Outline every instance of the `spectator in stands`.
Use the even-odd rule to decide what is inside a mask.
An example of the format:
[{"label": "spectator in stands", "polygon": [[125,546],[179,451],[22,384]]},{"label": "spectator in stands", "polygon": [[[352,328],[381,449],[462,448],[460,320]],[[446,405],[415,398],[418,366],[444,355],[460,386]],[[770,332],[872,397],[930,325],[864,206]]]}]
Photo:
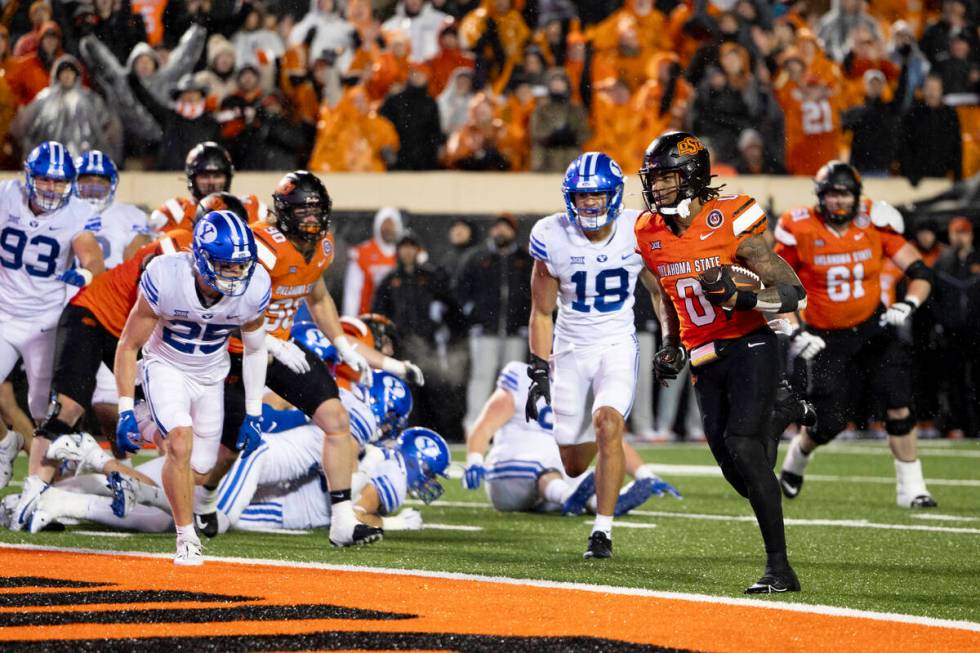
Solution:
[{"label": "spectator in stands", "polygon": [[962,144],[959,119],[955,109],[943,104],[943,80],[935,74],[930,74],[924,83],[922,97],[902,119],[901,136],[898,156],[902,175],[916,186],[923,177],[950,177],[958,181],[962,175]]},{"label": "spectator in stands", "polygon": [[143,17],[138,13],[134,13],[130,0],[94,0],[94,9],[97,19],[91,33],[95,35],[102,43],[106,45],[119,62],[124,62],[136,44],[147,41],[147,33]]},{"label": "spectator in stands", "polygon": [[438,97],[448,85],[450,78],[457,69],[462,68],[473,70],[475,64],[473,56],[460,48],[458,29],[455,22],[447,22],[440,31],[438,39],[439,50],[435,56],[428,60],[427,65],[430,71],[430,80],[429,93],[434,97]]},{"label": "spectator in stands", "polygon": [[402,337],[399,346],[400,354],[408,357],[422,368],[426,381],[425,386],[414,391],[413,421],[428,424],[442,433],[448,433],[457,438],[461,435],[462,402],[452,402],[453,389],[462,385],[465,377],[465,366],[449,367],[446,355],[447,345],[461,331],[462,317],[445,272],[420,258],[424,250],[418,237],[411,232],[404,232],[397,244],[397,266],[382,279],[377,288],[372,304],[372,311],[387,316],[397,325]]},{"label": "spectator in stands", "polygon": [[241,65],[252,63],[264,64],[271,60],[281,57],[285,52],[285,45],[279,34],[266,26],[266,7],[260,0],[249,0],[244,3],[241,11],[242,21],[242,28],[236,32],[232,39],[236,55],[236,61]]},{"label": "spectator in stands", "polygon": [[239,137],[241,141],[250,145],[240,148],[243,153],[240,159],[235,159],[237,168],[244,170],[293,170],[304,167],[308,160],[315,131],[312,127],[293,120],[288,113],[285,99],[277,90],[263,96],[259,105],[256,109],[255,117],[246,127]]},{"label": "spectator in stands", "polygon": [[100,95],[81,86],[82,67],[72,55],[62,55],[52,67],[51,84],[37,95],[32,102],[20,111],[11,128],[12,136],[20,142],[21,151],[28,152],[44,141],[53,140],[63,143],[71,153],[80,153],[93,149],[102,150],[115,159],[121,160],[122,142],[122,127],[116,114],[109,109]]},{"label": "spectator in stands", "polygon": [[722,69],[711,68],[695,97],[692,110],[692,125],[696,133],[709,139],[715,146],[719,162],[734,164],[738,158],[738,139],[741,131],[756,123],[746,98],[750,92],[750,72],[745,68],[748,64],[748,56],[744,48],[735,44],[725,44],[722,48]]},{"label": "spectator in stands", "polygon": [[295,117],[302,123],[315,126],[323,106],[329,109],[335,108],[343,97],[342,76],[336,66],[337,57],[335,51],[327,50],[315,57],[307,71],[305,50],[297,46],[289,48],[281,61],[279,85],[292,109]]},{"label": "spectator in stands", "polygon": [[[887,102],[884,98],[887,83],[884,73],[876,69],[869,69],[863,73],[864,91],[864,104],[844,112],[841,123],[843,131],[849,131],[853,133],[850,158],[850,162],[864,176],[875,177],[888,176],[895,160],[899,142],[900,114],[901,101],[897,98]],[[904,97],[906,76],[904,72],[894,98]]]},{"label": "spectator in stands", "polygon": [[53,63],[63,54],[62,43],[62,29],[55,23],[47,20],[39,29],[39,44],[36,51],[13,58],[9,63],[7,80],[20,105],[25,105],[50,84],[51,70]]},{"label": "spectator in stands", "polygon": [[[642,37],[642,56],[644,60],[657,51],[665,51],[673,48],[669,37],[664,14],[659,10],[654,0],[627,0],[621,8],[611,13],[592,30],[593,47],[598,51],[613,50],[620,46],[623,25],[628,25]],[[586,3],[579,3],[580,14],[582,9],[581,5]]]},{"label": "spectator in stands", "polygon": [[241,162],[249,149],[257,148],[259,144],[249,139],[250,133],[265,94],[259,85],[259,70],[255,64],[247,64],[239,68],[235,77],[236,83],[234,90],[223,98],[215,115],[222,128],[222,139],[235,162]]},{"label": "spectator in stands", "polygon": [[449,136],[446,147],[446,165],[451,168],[474,171],[503,171],[509,169],[510,163],[502,152],[507,140],[506,125],[495,115],[496,107],[493,100],[486,93],[479,93],[471,99],[468,120],[464,126]]},{"label": "spectator in stands", "polygon": [[840,157],[840,145],[842,134],[840,126],[840,101],[837,89],[815,73],[806,72],[806,64],[800,51],[792,48],[783,52],[781,58],[782,70],[776,82],[776,96],[783,110],[785,122],[786,141],[786,166],[790,174],[813,176],[825,162]]},{"label": "spectator in stands", "polygon": [[466,255],[474,245],[475,241],[473,223],[466,218],[458,217],[451,222],[447,236],[449,247],[443,254],[439,264],[446,272],[452,280],[457,279],[461,265]]},{"label": "spectator in stands", "polygon": [[369,74],[372,66],[385,47],[385,40],[382,34],[381,24],[375,19],[370,0],[351,0],[347,6],[346,19],[354,29],[353,37],[354,43],[353,55],[345,73],[347,77],[363,79]]},{"label": "spectator in stands", "polygon": [[593,62],[593,75],[592,79],[594,84],[609,78],[621,79],[626,83],[631,91],[638,89],[646,80],[647,64],[652,54],[649,49],[644,49],[637,19],[625,18],[618,23],[618,38],[615,48],[602,50],[596,53]]},{"label": "spectator in stands", "polygon": [[376,212],[373,221],[373,233],[372,238],[351,247],[348,251],[348,261],[345,274],[342,310],[343,315],[356,316],[370,311],[376,286],[396,265],[396,244],[402,236],[404,228],[401,212],[397,208],[383,207]]},{"label": "spectator in stands", "polygon": [[394,15],[381,26],[385,32],[399,31],[405,34],[411,44],[410,60],[416,62],[424,62],[435,56],[439,50],[438,38],[440,30],[450,16],[434,8],[425,0],[399,0]]},{"label": "spectator in stands", "polygon": [[458,68],[451,76],[448,84],[438,97],[437,102],[441,129],[444,134],[451,134],[461,128],[467,121],[470,103],[475,95],[473,89],[473,71],[468,68]]},{"label": "spectator in stands", "polygon": [[167,0],[162,19],[164,31],[163,45],[168,49],[173,49],[186,31],[193,25],[200,25],[206,29],[209,36],[219,33],[227,37],[234,33],[240,24],[237,15],[239,7],[237,3],[224,0]]},{"label": "spectator in stands", "polygon": [[289,35],[289,45],[307,44],[310,53],[321,53],[327,49],[338,53],[337,65],[340,71],[346,71],[351,60],[354,41],[354,28],[339,15],[335,0],[310,0],[310,11],[293,28]]},{"label": "spectator in stands", "polygon": [[36,52],[39,46],[42,34],[42,26],[52,20],[52,6],[45,0],[36,0],[29,5],[28,15],[32,29],[18,38],[14,44],[13,51],[13,56],[23,56]]},{"label": "spectator in stands", "polygon": [[207,47],[207,68],[195,75],[196,81],[209,89],[209,109],[216,109],[222,102],[226,96],[234,92],[237,86],[236,73],[236,55],[234,46],[223,35],[215,34],[208,38]]},{"label": "spectator in stands", "polygon": [[16,167],[17,163],[14,158],[15,149],[8,139],[10,127],[18,108],[17,100],[6,78],[6,67],[9,61],[10,41],[6,26],[0,25],[0,168]]},{"label": "spectator in stands", "polygon": [[398,170],[429,170],[437,168],[439,149],[444,139],[440,124],[439,108],[434,99],[428,95],[428,72],[424,65],[416,63],[411,65],[407,83],[403,90],[388,96],[378,112],[395,126],[401,145],[393,169]]},{"label": "spectator in stands", "polygon": [[818,35],[828,55],[837,62],[843,61],[850,43],[852,32],[860,26],[867,28],[876,38],[881,39],[881,32],[877,21],[865,11],[865,0],[839,0],[836,7],[821,18],[818,31]]},{"label": "spectator in stands", "polygon": [[310,170],[321,172],[338,171],[365,172],[383,172],[395,163],[400,144],[397,132],[393,124],[371,108],[367,94],[361,85],[349,88],[335,108],[323,105],[317,127],[317,136],[309,166]]},{"label": "spectator in stands", "polygon": [[785,168],[776,161],[765,155],[765,143],[759,131],[749,128],[742,131],[738,142],[739,158],[735,166],[738,174],[761,175],[781,175],[786,174]]},{"label": "spectator in stands", "polygon": [[934,306],[937,321],[942,330],[943,370],[941,377],[949,401],[950,418],[946,428],[949,436],[962,437],[964,432],[972,437],[978,435],[978,395],[980,384],[980,256],[974,247],[972,221],[963,217],[955,217],[950,221],[948,229],[950,248],[940,256],[935,265]]},{"label": "spectator in stands", "polygon": [[629,87],[623,80],[610,78],[597,85],[595,98],[593,103],[592,136],[582,148],[588,151],[600,151],[610,155],[625,171],[638,170],[642,162],[642,155],[645,145],[636,141],[639,131],[640,114],[633,109]]},{"label": "spectator in stands", "polygon": [[699,47],[687,66],[685,75],[689,83],[695,87],[699,87],[710,67],[721,68],[721,47],[725,44],[739,44],[741,35],[740,26],[736,14],[726,11],[717,18],[717,33],[712,39]]},{"label": "spectator in stands", "polygon": [[969,0],[944,0],[942,6],[942,16],[927,26],[922,35],[920,46],[923,53],[933,65],[937,64],[944,56],[948,55],[953,37],[962,34],[971,41],[971,50],[977,53],[978,49],[976,26],[972,24],[969,14],[970,6]]},{"label": "spectator in stands", "polygon": [[220,140],[221,130],[218,123],[206,107],[207,88],[196,81],[192,75],[184,75],[171,92],[171,103],[163,104],[147,89],[135,73],[131,71],[126,79],[136,100],[142,103],[162,129],[162,135],[157,156],[156,167],[161,170],[183,170],[186,154],[199,142]]},{"label": "spectator in stands", "polygon": [[510,161],[510,170],[521,171],[529,170],[530,148],[530,140],[529,133],[531,116],[537,104],[537,100],[531,86],[518,78],[512,78],[511,82],[512,90],[506,97],[501,116],[506,128],[506,136],[505,141],[502,145],[502,154]]},{"label": "spectator in stands", "polygon": [[522,63],[515,68],[510,81],[512,87],[516,78],[532,86],[532,91],[536,94],[543,94],[546,90],[546,61],[539,47],[535,45],[528,45],[525,50],[524,57]]},{"label": "spectator in stands", "polygon": [[509,213],[501,213],[495,220],[484,243],[472,249],[462,262],[455,286],[457,301],[462,308],[469,334],[470,354],[470,372],[467,390],[467,411],[464,423],[468,429],[476,420],[486,399],[492,393],[497,373],[508,361],[525,359],[527,350],[527,328],[530,311],[530,280],[533,261],[525,248],[517,246],[517,218]]},{"label": "spectator in stands", "polygon": [[[944,373],[941,340],[936,319],[935,294],[933,291],[922,306],[911,315],[912,381],[913,404],[912,413],[916,416],[919,438],[933,438],[939,435],[935,421],[940,412],[938,379],[942,378]],[[928,266],[934,269],[936,262],[946,248],[938,239],[934,222],[919,219],[914,226],[912,243]]]},{"label": "spectator in stands", "polygon": [[589,127],[587,114],[581,106],[570,101],[570,86],[569,81],[563,70],[557,69],[549,72],[548,85],[548,95],[537,104],[530,121],[531,151],[531,170],[538,172],[562,172],[580,152],[582,144],[589,138]]},{"label": "spectator in stands", "polygon": [[[951,37],[948,56],[943,57],[936,63],[933,72],[943,79],[944,98],[951,100],[951,96],[962,96],[970,93],[973,97],[966,101],[971,104],[977,104],[979,100],[976,96],[978,84],[980,80],[980,66],[971,52],[972,42],[964,32]],[[961,98],[956,104],[964,103]]]},{"label": "spectator in stands", "polygon": [[648,65],[648,79],[635,95],[633,100],[634,110],[639,120],[638,134],[634,142],[640,148],[634,155],[642,155],[647,145],[663,132],[687,129],[688,109],[693,99],[694,91],[684,77],[678,56],[672,52],[664,52],[653,56]]},{"label": "spectator in stands", "polygon": [[409,58],[411,45],[406,36],[401,32],[392,32],[385,35],[386,46],[371,66],[366,84],[367,93],[373,102],[380,102],[391,92],[397,92],[408,78],[410,65]]},{"label": "spectator in stands", "polygon": [[896,98],[900,104],[900,112],[904,113],[910,108],[915,98],[915,92],[922,86],[931,66],[920,49],[908,24],[903,20],[898,20],[892,26],[892,41],[888,56],[892,63],[906,70],[907,76],[904,95]]},{"label": "spectator in stands", "polygon": [[484,81],[494,82],[496,90],[505,87],[511,71],[523,58],[524,47],[530,36],[530,32],[520,12],[514,8],[512,0],[480,0],[480,7],[465,16],[460,25],[460,36],[463,46],[473,52],[476,58],[476,66],[478,86]]},{"label": "spectator in stands", "polygon": [[843,103],[846,108],[860,106],[864,100],[866,88],[864,76],[868,70],[879,70],[885,78],[887,86],[893,86],[898,80],[900,68],[885,57],[883,44],[867,26],[861,25],[853,29],[850,48],[845,56],[841,66],[845,85]]}]

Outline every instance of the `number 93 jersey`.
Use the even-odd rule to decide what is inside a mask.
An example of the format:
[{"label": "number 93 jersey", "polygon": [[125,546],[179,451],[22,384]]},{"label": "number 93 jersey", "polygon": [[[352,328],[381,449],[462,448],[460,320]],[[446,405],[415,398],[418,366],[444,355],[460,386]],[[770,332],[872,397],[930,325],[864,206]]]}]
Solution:
[{"label": "number 93 jersey", "polygon": [[624,209],[615,222],[612,235],[604,243],[594,243],[586,238],[563,212],[540,219],[532,229],[529,246],[530,256],[545,264],[549,273],[559,280],[558,315],[555,327],[555,354],[560,353],[568,345],[591,345],[628,338],[635,333],[633,309],[636,279],[643,268],[643,261],[636,251],[634,225],[640,213],[636,210]]},{"label": "number 93 jersey", "polygon": [[0,317],[30,318],[51,313],[60,313],[68,297],[66,284],[58,279],[59,275],[69,268],[74,258],[72,242],[82,232],[99,230],[99,216],[89,204],[72,196],[63,208],[37,217],[28,205],[26,190],[20,181],[0,182]]},{"label": "number 93 jersey", "polygon": [[143,348],[143,354],[147,361],[157,360],[188,374],[204,386],[223,381],[227,375],[230,364],[227,345],[231,333],[240,327],[261,317],[270,301],[271,285],[269,275],[261,265],[257,265],[245,292],[239,296],[224,296],[215,304],[205,308],[198,297],[192,253],[185,253],[157,256],[148,265],[140,280],[140,293],[159,317],[158,324]]},{"label": "number 93 jersey", "polygon": [[738,338],[765,326],[766,322],[761,313],[754,311],[727,311],[712,305],[702,293],[698,275],[708,269],[737,263],[736,254],[739,245],[747,238],[765,233],[767,223],[765,212],[752,198],[742,195],[717,197],[705,203],[688,228],[679,236],[672,231],[661,214],[647,212],[636,222],[636,236],[639,250],[647,266],[656,276],[673,305],[679,318],[681,342],[689,351],[714,340]]}]

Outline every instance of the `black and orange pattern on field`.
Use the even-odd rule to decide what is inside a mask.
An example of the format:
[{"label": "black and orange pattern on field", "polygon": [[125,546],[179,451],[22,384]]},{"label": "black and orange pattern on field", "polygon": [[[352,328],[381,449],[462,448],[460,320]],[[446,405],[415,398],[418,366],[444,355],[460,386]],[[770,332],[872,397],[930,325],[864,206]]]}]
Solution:
[{"label": "black and orange pattern on field", "polygon": [[761,649],[861,651],[980,651],[980,633],[932,626],[635,595],[600,593],[574,589],[360,571],[343,571],[210,561],[202,568],[176,568],[169,559],[9,549],[1,549],[0,564],[7,576],[0,579],[0,651],[234,651],[391,650],[518,651],[578,651],[757,650]]}]

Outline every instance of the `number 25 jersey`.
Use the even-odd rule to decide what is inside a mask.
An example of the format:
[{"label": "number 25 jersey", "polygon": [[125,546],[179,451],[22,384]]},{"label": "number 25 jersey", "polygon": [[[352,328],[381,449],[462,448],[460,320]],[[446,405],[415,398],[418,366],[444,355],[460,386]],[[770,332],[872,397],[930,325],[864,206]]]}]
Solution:
[{"label": "number 25 jersey", "polygon": [[557,213],[539,220],[532,229],[529,246],[531,256],[544,264],[551,275],[559,280],[558,313],[554,334],[554,353],[559,353],[568,345],[584,346],[619,340],[635,333],[633,309],[636,279],[643,269],[643,261],[636,253],[636,243],[633,228],[639,214],[637,210],[624,209],[614,223],[612,235],[604,243],[592,243],[570,220],[566,213]]},{"label": "number 25 jersey", "polygon": [[752,198],[742,195],[718,197],[705,203],[688,228],[679,236],[674,233],[659,213],[645,212],[636,223],[636,237],[639,251],[646,265],[656,276],[675,309],[679,319],[681,342],[689,350],[715,340],[739,338],[766,325],[765,320],[758,311],[727,311],[711,304],[703,294],[697,276],[709,268],[737,264],[736,253],[739,246],[746,238],[764,233],[767,223],[765,212]]},{"label": "number 25 jersey", "polygon": [[157,256],[149,263],[140,280],[140,292],[160,320],[143,348],[144,360],[148,362],[158,360],[186,373],[200,383],[206,385],[224,381],[230,366],[227,344],[231,333],[240,327],[262,316],[270,300],[271,284],[269,276],[264,267],[256,263],[253,275],[244,293],[238,296],[223,296],[214,304],[205,307],[199,299],[196,284],[194,259],[190,252]]}]

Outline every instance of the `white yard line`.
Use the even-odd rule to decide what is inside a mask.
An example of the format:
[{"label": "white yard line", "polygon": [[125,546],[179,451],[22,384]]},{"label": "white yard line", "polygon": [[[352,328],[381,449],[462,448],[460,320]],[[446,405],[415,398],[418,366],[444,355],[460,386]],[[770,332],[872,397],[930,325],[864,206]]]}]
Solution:
[{"label": "white yard line", "polygon": [[131,537],[134,533],[111,531],[98,531],[76,530],[71,532],[72,535],[81,535],[99,537],[105,537],[126,538]]},{"label": "white yard line", "polygon": [[423,529],[455,531],[477,532],[483,530],[483,528],[478,526],[463,525],[436,523],[423,523],[422,527]]},{"label": "white yard line", "polygon": [[[487,583],[634,596],[745,607],[767,610],[774,610],[910,624],[980,633],[980,623],[892,613],[870,611],[816,604],[778,603],[765,599],[735,598],[676,592],[655,591],[646,589],[504,577],[496,577],[452,572],[355,566],[310,562],[206,556],[207,562],[313,569],[340,572],[364,573],[483,582]],[[154,558],[171,562],[172,554],[129,551],[108,551],[23,544],[0,543],[0,549],[27,550]]]},{"label": "white yard line", "polygon": [[[656,474],[669,478],[670,476],[721,477],[721,470],[715,465],[666,464],[653,463],[649,465]],[[804,477],[807,481],[830,482],[895,484],[895,477],[826,475],[818,474],[808,474]],[[926,479],[926,484],[938,486],[980,487],[980,479],[931,479]]]},{"label": "white yard line", "polygon": [[935,521],[948,522],[975,522],[980,521],[980,517],[975,517],[952,515],[929,513],[914,513],[910,516],[914,519]]}]

